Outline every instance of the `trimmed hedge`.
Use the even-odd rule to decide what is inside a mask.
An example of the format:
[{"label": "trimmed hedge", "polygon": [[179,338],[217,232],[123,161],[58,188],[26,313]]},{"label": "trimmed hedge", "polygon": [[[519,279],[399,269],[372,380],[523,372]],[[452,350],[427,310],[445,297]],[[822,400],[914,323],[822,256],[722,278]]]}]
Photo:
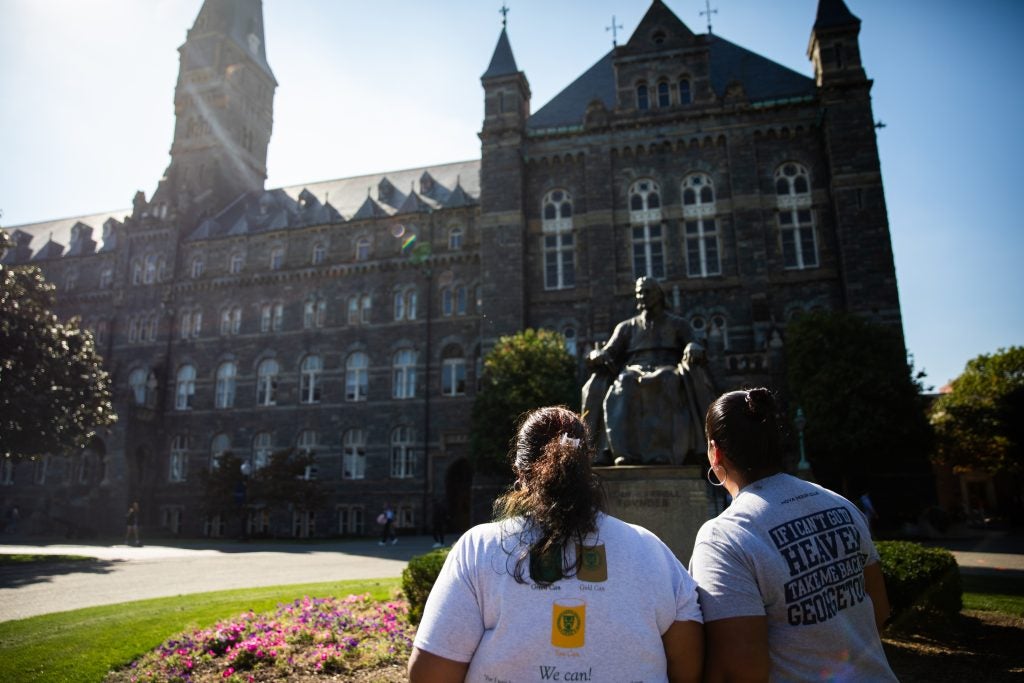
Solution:
[{"label": "trimmed hedge", "polygon": [[424,607],[429,594],[449,552],[449,548],[441,548],[422,555],[412,557],[402,573],[402,590],[409,604],[409,621],[414,625],[418,624],[422,616]]},{"label": "trimmed hedge", "polygon": [[929,548],[916,543],[901,541],[877,541],[876,545],[894,620],[912,611],[924,612],[952,617],[958,615],[962,608],[962,589],[959,568],[953,555],[947,550],[939,548]]}]

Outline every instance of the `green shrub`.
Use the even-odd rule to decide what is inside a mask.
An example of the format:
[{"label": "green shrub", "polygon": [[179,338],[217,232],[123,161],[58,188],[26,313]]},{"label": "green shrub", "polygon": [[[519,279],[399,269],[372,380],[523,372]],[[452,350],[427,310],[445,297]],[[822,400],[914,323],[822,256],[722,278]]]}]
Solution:
[{"label": "green shrub", "polygon": [[915,543],[903,541],[880,541],[875,543],[880,555],[881,565],[894,620],[913,611],[939,614],[950,617],[957,615],[962,608],[962,589],[959,568],[953,555],[945,549],[925,547]]},{"label": "green shrub", "polygon": [[449,551],[449,548],[442,548],[412,558],[402,573],[402,590],[409,604],[409,621],[416,626],[420,621],[427,598],[440,572]]}]

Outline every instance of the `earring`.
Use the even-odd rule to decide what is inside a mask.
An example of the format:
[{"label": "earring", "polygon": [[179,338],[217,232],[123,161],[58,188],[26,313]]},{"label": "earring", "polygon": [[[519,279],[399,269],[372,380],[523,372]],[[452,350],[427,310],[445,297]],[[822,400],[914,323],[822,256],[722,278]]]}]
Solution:
[{"label": "earring", "polygon": [[[725,484],[728,479],[728,473],[727,469],[723,466],[720,468],[726,471],[726,475],[724,479],[720,479],[717,483],[712,480],[711,476],[714,470],[715,470],[715,466],[711,466],[708,470],[706,477],[710,484],[717,487],[721,487],[725,485]],[[716,480],[718,478],[716,472]]]}]

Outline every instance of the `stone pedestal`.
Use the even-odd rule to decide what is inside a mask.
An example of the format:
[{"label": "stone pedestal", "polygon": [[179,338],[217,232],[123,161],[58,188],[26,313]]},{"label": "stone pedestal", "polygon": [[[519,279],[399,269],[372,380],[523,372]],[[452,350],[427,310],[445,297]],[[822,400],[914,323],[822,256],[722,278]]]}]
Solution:
[{"label": "stone pedestal", "polygon": [[607,513],[624,521],[642,526],[660,537],[684,565],[688,565],[697,532],[702,524],[718,512],[718,504],[700,468],[693,466],[618,466],[593,468],[603,482],[607,498]]}]

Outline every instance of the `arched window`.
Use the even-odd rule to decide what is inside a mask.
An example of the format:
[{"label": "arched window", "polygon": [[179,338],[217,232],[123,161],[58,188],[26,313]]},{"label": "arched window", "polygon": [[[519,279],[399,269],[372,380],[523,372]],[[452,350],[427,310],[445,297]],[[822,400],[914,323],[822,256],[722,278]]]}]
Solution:
[{"label": "arched window", "polygon": [[410,349],[403,349],[394,354],[393,361],[393,399],[411,399],[415,397],[416,381],[416,353]]},{"label": "arched window", "polygon": [[452,227],[448,234],[448,246],[450,250],[461,250],[463,243],[463,238],[464,234],[462,228],[458,227]]},{"label": "arched window", "polygon": [[284,247],[273,247],[270,252],[269,266],[270,270],[279,270],[283,267],[284,259]]},{"label": "arched window", "polygon": [[259,364],[257,372],[257,406],[271,406],[276,404],[276,398],[279,369],[279,365],[275,359],[266,359]]},{"label": "arched window", "polygon": [[446,317],[451,316],[454,311],[454,294],[451,286],[445,286],[441,288],[441,305],[442,315]]},{"label": "arched window", "polygon": [[685,249],[688,277],[705,277],[721,274],[720,254],[716,215],[715,195],[711,178],[707,174],[698,173],[689,175],[682,183],[683,211],[685,230]]},{"label": "arched window", "polygon": [[365,261],[369,259],[371,243],[369,237],[360,237],[355,244],[355,260],[360,261]]},{"label": "arched window", "polygon": [[179,435],[174,437],[170,448],[169,465],[169,482],[185,482],[187,474],[188,444],[187,436]]},{"label": "arched window", "polygon": [[186,410],[191,409],[193,399],[195,392],[195,382],[196,374],[195,367],[191,365],[183,365],[178,369],[176,380],[176,393],[175,406],[176,410]]},{"label": "arched window", "polygon": [[461,316],[467,314],[468,301],[466,285],[459,284],[454,287],[455,307],[455,313]]},{"label": "arched window", "polygon": [[196,279],[202,276],[204,268],[204,262],[202,257],[196,257],[192,259],[190,268],[191,278]]},{"label": "arched window", "polygon": [[357,295],[349,298],[347,308],[347,320],[349,325],[355,325],[359,323],[360,318],[359,314],[360,306],[360,297]]},{"label": "arched window", "polygon": [[542,202],[542,249],[544,257],[545,290],[571,288],[575,286],[575,247],[573,227],[573,208],[571,195],[566,190],[558,188],[547,193]]},{"label": "arched window", "polygon": [[215,408],[232,408],[234,405],[236,390],[237,366],[234,362],[229,362],[220,363],[217,369],[216,375],[215,398]]},{"label": "arched window", "polygon": [[707,334],[707,324],[705,318],[702,316],[693,316],[690,321],[690,325],[693,335],[695,341],[706,342]]},{"label": "arched window", "polygon": [[368,294],[363,294],[360,300],[360,322],[363,324],[368,324],[371,322],[372,300]]},{"label": "arched window", "polygon": [[396,321],[407,320],[415,320],[417,316],[417,292],[415,286],[397,287],[393,294],[394,312],[394,318]]},{"label": "arched window", "polygon": [[775,181],[778,209],[778,220],[784,267],[788,269],[801,269],[817,267],[818,260],[812,199],[810,188],[809,173],[804,166],[794,163],[785,163],[775,173]]},{"label": "arched window", "polygon": [[632,237],[634,276],[638,278],[645,276],[661,279],[665,278],[665,272],[662,217],[660,197],[660,189],[657,183],[649,179],[642,179],[633,183],[629,190],[630,217]]},{"label": "arched window", "polygon": [[142,406],[146,405],[147,399],[147,385],[148,373],[146,369],[142,368],[136,368],[129,374],[129,384],[132,394],[133,401],[135,405]]},{"label": "arched window", "polygon": [[323,263],[326,258],[326,247],[322,242],[317,242],[313,247],[311,261],[313,265],[318,265]]},{"label": "arched window", "polygon": [[327,303],[326,299],[316,298],[305,301],[304,308],[303,325],[305,329],[321,328],[325,326],[326,317]]},{"label": "arched window", "polygon": [[144,257],[143,284],[151,284],[156,282],[158,267],[158,258],[156,254],[149,254]]},{"label": "arched window", "polygon": [[308,355],[303,361],[301,365],[300,402],[305,403],[319,403],[321,396],[321,384],[322,360],[319,355]]},{"label": "arched window", "polygon": [[679,101],[680,105],[687,105],[692,103],[691,85],[689,79],[684,78],[679,81],[678,86]]},{"label": "arched window", "polygon": [[253,440],[253,447],[252,470],[255,471],[261,469],[269,464],[273,450],[272,443],[272,438],[270,432],[261,432],[256,434]]},{"label": "arched window", "polygon": [[226,308],[221,311],[220,326],[220,334],[224,336],[231,335],[236,335],[240,333],[242,310],[240,306],[236,306]]},{"label": "arched window", "polygon": [[636,103],[638,110],[644,111],[649,109],[649,98],[648,87],[646,84],[642,83],[636,86]]},{"label": "arched window", "polygon": [[219,469],[222,457],[230,450],[231,444],[230,437],[226,434],[221,433],[215,436],[211,442],[210,455],[210,469],[213,470]]},{"label": "arched window", "polygon": [[364,479],[366,466],[366,432],[362,429],[352,429],[345,432],[343,439],[343,446],[342,467],[343,479]]},{"label": "arched window", "polygon": [[241,273],[244,265],[244,255],[240,252],[235,252],[231,254],[229,262],[229,274],[237,274]]},{"label": "arched window", "polygon": [[415,457],[413,447],[413,431],[411,427],[401,425],[393,430],[391,436],[391,452],[390,473],[391,477],[396,479],[411,478],[415,475]]},{"label": "arched window", "polygon": [[662,81],[657,84],[657,90],[658,108],[665,108],[669,107],[671,103],[670,90],[669,84],[666,81]]},{"label": "arched window", "polygon": [[369,364],[368,357],[365,353],[357,351],[349,355],[346,361],[346,401],[366,401],[368,393],[368,368]]},{"label": "arched window", "polygon": [[441,392],[443,396],[460,396],[465,394],[466,364],[462,349],[453,345],[445,348],[442,354],[441,383]]}]

